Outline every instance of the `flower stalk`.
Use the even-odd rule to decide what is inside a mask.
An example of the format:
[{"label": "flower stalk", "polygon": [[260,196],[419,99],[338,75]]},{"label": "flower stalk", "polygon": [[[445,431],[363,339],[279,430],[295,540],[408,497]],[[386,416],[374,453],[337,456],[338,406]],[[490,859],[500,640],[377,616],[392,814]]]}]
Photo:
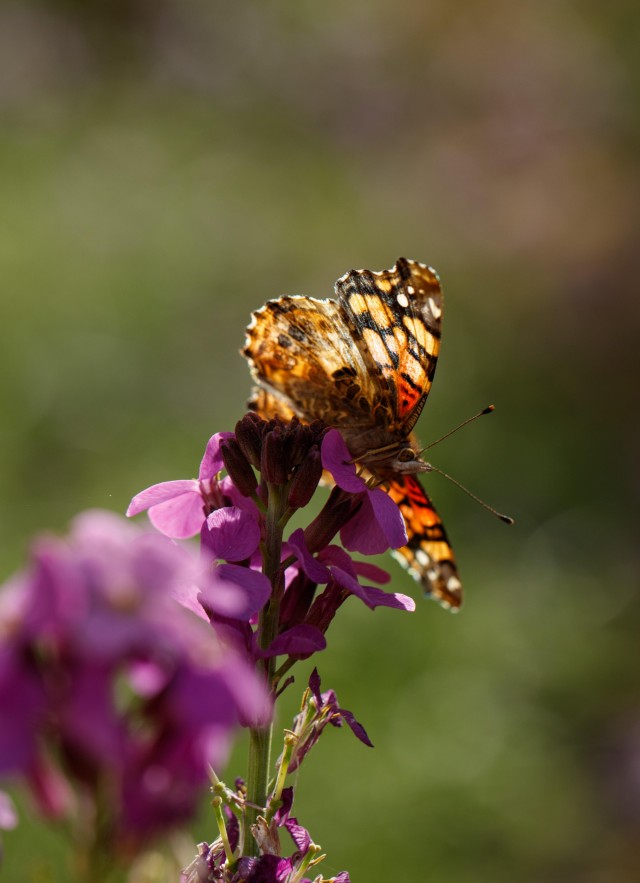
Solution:
[{"label": "flower stalk", "polygon": [[[272,588],[270,600],[260,613],[259,619],[258,638],[260,648],[265,651],[277,637],[280,607],[284,586],[284,579],[281,564],[283,532],[286,521],[287,495],[282,485],[267,483],[268,497],[263,554],[263,573],[270,581]],[[250,728],[250,737],[247,786],[249,801],[247,809],[247,825],[249,829],[255,824],[258,814],[266,807],[273,732],[273,725],[271,721],[267,726]],[[276,656],[269,656],[261,661],[268,689],[273,691],[276,666]],[[251,840],[252,855],[258,855],[258,844]]]}]

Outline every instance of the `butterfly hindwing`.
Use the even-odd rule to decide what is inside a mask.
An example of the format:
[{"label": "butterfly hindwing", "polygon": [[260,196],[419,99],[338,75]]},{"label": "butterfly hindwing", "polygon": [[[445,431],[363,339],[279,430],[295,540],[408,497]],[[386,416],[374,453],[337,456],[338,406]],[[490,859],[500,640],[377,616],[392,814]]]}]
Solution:
[{"label": "butterfly hindwing", "polygon": [[441,520],[428,495],[415,475],[398,476],[389,482],[388,493],[399,507],[405,521],[408,539],[407,545],[391,553],[422,585],[426,593],[432,596],[446,606],[456,609],[460,606],[462,600],[461,585],[458,575],[453,551],[447,537]]},{"label": "butterfly hindwing", "polygon": [[284,398],[261,387],[256,387],[253,391],[251,397],[247,403],[249,410],[253,411],[265,420],[269,420],[278,417],[285,422],[289,422],[296,415],[294,411]]},{"label": "butterfly hindwing", "polygon": [[333,426],[367,427],[372,423],[371,402],[376,392],[369,368],[355,344],[341,306],[334,301],[295,296],[286,296],[270,302],[253,314],[253,320],[247,330],[247,339],[242,354],[248,359],[254,379],[280,403],[280,409],[290,410],[308,423],[318,418]]}]

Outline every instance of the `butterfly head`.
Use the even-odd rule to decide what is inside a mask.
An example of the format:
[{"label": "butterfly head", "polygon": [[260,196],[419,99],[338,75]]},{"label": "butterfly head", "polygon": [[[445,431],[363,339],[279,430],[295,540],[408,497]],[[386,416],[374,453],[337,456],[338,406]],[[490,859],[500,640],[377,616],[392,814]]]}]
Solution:
[{"label": "butterfly head", "polygon": [[394,473],[403,474],[415,474],[423,472],[428,472],[432,470],[431,465],[422,459],[419,452],[408,446],[404,446],[396,451],[388,464],[390,468]]},{"label": "butterfly head", "polygon": [[396,475],[414,474],[432,471],[432,466],[421,458],[421,453],[405,441],[399,445],[390,445],[383,448],[368,451],[357,458],[357,462],[362,463],[375,474],[381,477]]}]

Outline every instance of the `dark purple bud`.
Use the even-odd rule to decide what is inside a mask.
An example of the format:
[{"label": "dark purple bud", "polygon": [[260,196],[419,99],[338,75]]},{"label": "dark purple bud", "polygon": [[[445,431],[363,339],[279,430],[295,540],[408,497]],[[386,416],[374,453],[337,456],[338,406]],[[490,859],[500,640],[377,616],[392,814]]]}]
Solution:
[{"label": "dark purple bud", "polygon": [[257,479],[254,472],[239,443],[233,439],[229,439],[221,444],[221,453],[225,467],[234,484],[243,496],[250,497],[254,494],[257,488]]},{"label": "dark purple bud", "polygon": [[260,469],[263,479],[268,483],[274,485],[284,485],[288,477],[288,465],[283,454],[282,431],[279,427],[275,427],[270,431],[264,434],[262,447]]},{"label": "dark purple bud", "polygon": [[292,432],[292,444],[290,458],[292,467],[299,465],[304,459],[308,451],[314,442],[312,434],[309,427],[296,421],[296,423],[292,422],[290,425]]},{"label": "dark purple bud", "polygon": [[306,506],[315,492],[323,472],[320,451],[318,447],[314,445],[309,451],[295,473],[292,481],[288,499],[288,506],[297,509]]},{"label": "dark purple bud", "polygon": [[308,426],[314,444],[320,445],[325,435],[329,428],[322,420],[315,420]]},{"label": "dark purple bud", "polygon": [[263,432],[266,425],[262,419],[253,413],[249,413],[236,424],[235,431],[235,435],[238,443],[243,453],[251,465],[256,469],[260,468],[261,453]]},{"label": "dark purple bud", "polygon": [[290,423],[284,425],[281,438],[281,454],[288,475],[290,475],[295,465],[300,462],[304,454],[299,450],[299,441],[303,427],[301,425],[297,417],[293,417]]},{"label": "dark purple bud", "polygon": [[302,569],[294,578],[286,591],[281,605],[280,616],[281,629],[290,628],[303,622],[313,601],[316,592],[317,584],[311,581]]}]

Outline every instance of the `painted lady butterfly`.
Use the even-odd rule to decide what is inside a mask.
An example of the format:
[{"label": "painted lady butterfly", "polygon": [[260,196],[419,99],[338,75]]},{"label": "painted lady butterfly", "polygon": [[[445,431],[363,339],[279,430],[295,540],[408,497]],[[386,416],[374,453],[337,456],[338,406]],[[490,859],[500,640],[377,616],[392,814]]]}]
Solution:
[{"label": "painted lady butterfly", "polygon": [[242,354],[249,360],[252,376],[258,385],[248,406],[267,420],[277,415],[287,420],[296,415],[307,423],[317,418],[340,430],[354,458],[380,483],[397,503],[405,520],[409,543],[393,553],[429,594],[449,608],[460,607],[462,595],[453,553],[440,519],[416,474],[429,471],[412,430],[424,406],[433,378],[440,345],[443,296],[436,273],[424,264],[399,257],[394,268],[383,272],[349,271],[335,283],[336,301],[302,296],[284,296],[268,302],[253,314]]}]

